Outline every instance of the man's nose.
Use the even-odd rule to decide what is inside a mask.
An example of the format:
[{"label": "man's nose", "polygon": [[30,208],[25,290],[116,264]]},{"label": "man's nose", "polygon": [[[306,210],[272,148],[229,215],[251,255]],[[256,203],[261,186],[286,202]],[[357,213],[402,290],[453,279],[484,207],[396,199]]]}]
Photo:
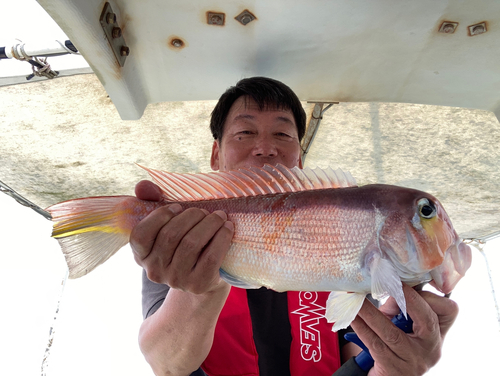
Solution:
[{"label": "man's nose", "polygon": [[273,157],[277,156],[277,149],[275,143],[271,140],[265,137],[259,137],[256,141],[256,142],[253,149],[253,154],[254,156],[265,157]]}]

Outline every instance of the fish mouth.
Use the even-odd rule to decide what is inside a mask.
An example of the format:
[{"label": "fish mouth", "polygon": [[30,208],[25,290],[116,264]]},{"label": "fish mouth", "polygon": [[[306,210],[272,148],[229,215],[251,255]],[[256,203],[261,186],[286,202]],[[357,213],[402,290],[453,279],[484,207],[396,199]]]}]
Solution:
[{"label": "fish mouth", "polygon": [[472,257],[471,248],[460,240],[456,242],[449,247],[445,253],[444,261],[441,265],[433,269],[430,273],[433,280],[429,283],[444,294],[449,294],[464,275],[471,265]]}]

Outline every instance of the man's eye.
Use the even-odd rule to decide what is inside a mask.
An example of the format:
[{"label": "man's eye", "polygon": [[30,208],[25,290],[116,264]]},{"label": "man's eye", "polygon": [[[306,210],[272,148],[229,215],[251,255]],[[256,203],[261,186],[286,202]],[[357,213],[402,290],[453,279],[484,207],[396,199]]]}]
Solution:
[{"label": "man's eye", "polygon": [[282,137],[291,137],[287,134],[282,132],[280,132],[276,134],[279,136]]},{"label": "man's eye", "polygon": [[243,140],[241,139],[246,136],[250,136],[254,133],[253,132],[248,130],[246,131],[240,131],[235,134],[235,135],[238,140]]}]

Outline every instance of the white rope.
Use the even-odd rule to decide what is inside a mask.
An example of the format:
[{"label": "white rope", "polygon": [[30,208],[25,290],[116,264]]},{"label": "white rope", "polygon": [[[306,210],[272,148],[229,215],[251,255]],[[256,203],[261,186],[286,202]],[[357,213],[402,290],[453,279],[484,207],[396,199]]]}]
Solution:
[{"label": "white rope", "polygon": [[[31,57],[25,53],[24,46],[26,44],[21,42],[23,41],[19,41],[22,43],[14,45],[11,49],[12,54],[15,59],[22,61],[26,61],[30,60]],[[19,47],[19,51],[18,49]],[[20,55],[19,53],[20,51]]]},{"label": "white rope", "polygon": [[477,239],[468,239],[467,244],[468,244],[478,249],[484,258],[486,266],[489,281],[492,295],[497,317],[497,321],[499,325],[500,330],[500,307],[496,298],[496,294],[491,271],[486,253],[484,251],[484,246],[485,242]]},{"label": "white rope", "polygon": [[39,64],[43,66],[40,68],[36,66],[32,65],[32,70],[34,75],[40,77],[46,77],[50,79],[57,77],[59,73],[55,71],[51,70],[50,64],[47,63],[47,58],[40,58],[34,57],[34,60]]}]

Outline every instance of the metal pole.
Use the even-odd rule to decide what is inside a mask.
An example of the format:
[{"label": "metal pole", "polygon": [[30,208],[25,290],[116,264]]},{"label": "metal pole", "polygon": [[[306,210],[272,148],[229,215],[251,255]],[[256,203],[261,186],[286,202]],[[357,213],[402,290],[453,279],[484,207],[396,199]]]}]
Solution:
[{"label": "metal pole", "polygon": [[14,58],[20,60],[28,60],[32,57],[38,57],[59,56],[69,54],[79,54],[78,50],[69,39],[64,42],[56,40],[57,41],[45,42],[42,44],[37,43],[18,43],[11,46],[0,47],[0,59],[7,59]]},{"label": "metal pole", "polygon": [[[301,148],[301,157],[302,163],[304,166],[305,159],[319,127],[321,121],[324,113],[334,104],[338,104],[340,102],[315,102],[311,101],[310,103],[315,103],[314,107],[309,124],[306,130],[306,133],[302,141]],[[323,109],[323,106],[326,104],[328,105]]]}]

